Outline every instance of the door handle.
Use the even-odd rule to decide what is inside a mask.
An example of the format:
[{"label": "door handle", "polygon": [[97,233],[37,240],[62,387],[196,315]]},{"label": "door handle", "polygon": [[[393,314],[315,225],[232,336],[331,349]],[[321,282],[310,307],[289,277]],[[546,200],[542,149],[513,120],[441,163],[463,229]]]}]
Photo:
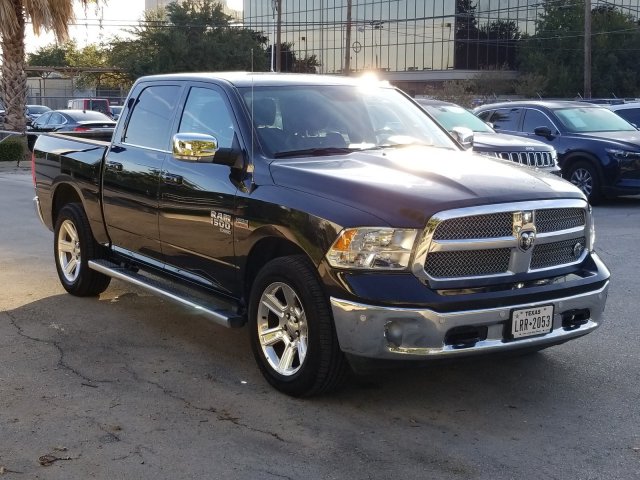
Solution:
[{"label": "door handle", "polygon": [[183,178],[181,175],[174,174],[167,172],[163,172],[161,175],[162,180],[166,183],[175,184],[179,185],[182,184]]},{"label": "door handle", "polygon": [[106,164],[106,169],[109,170],[113,171],[120,172],[123,170],[123,166],[121,163],[112,161],[107,161]]}]

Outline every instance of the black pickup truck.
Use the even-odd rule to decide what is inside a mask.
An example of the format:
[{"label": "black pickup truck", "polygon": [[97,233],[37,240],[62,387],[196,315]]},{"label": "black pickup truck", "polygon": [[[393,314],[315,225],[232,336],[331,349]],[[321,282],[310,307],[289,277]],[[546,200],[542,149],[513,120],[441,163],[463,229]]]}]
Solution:
[{"label": "black pickup truck", "polygon": [[594,228],[591,209],[582,192],[557,176],[466,152],[411,99],[387,84],[338,77],[241,73],[158,75],[139,79],[132,88],[110,143],[53,134],[39,136],[32,156],[37,210],[44,224],[54,232],[54,256],[61,284],[72,295],[97,295],[104,291],[113,277],[147,289],[228,327],[248,326],[251,345],[262,373],[273,386],[289,395],[304,396],[329,391],[342,383],[351,366],[361,366],[363,360],[423,360],[460,357],[493,352],[543,348],[585,335],[599,326],[609,286],[609,272],[594,251]]}]

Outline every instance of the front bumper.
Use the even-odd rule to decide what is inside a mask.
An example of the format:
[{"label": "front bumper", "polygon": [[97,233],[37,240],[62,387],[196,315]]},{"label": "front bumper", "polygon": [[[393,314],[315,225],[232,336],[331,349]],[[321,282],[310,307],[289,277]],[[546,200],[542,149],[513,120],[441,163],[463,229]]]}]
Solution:
[{"label": "front bumper", "polygon": [[[338,339],[342,350],[346,353],[361,357],[383,359],[423,360],[429,358],[453,357],[548,346],[561,343],[587,334],[599,326],[607,297],[609,281],[597,290],[572,296],[519,305],[510,305],[506,307],[442,313],[427,309],[393,308],[362,304],[331,297],[331,303]],[[554,306],[552,332],[542,335],[514,340],[508,339],[511,310],[516,309],[550,305]],[[486,334],[486,338],[473,342],[450,344],[448,334],[455,328],[468,328],[482,327]],[[578,324],[566,325],[566,317],[573,311],[587,311],[590,316]]]}]

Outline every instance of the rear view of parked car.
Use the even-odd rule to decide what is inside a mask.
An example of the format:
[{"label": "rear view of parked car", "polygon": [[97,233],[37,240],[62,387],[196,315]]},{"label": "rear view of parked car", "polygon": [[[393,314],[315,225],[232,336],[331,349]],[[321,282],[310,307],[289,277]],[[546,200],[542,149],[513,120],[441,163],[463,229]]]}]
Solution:
[{"label": "rear view of parked car", "polygon": [[455,135],[462,128],[473,131],[472,147],[475,152],[492,157],[501,158],[556,174],[560,174],[560,169],[557,163],[557,154],[554,148],[542,142],[532,139],[526,139],[513,135],[498,133],[487,124],[467,110],[455,104],[438,100],[419,98],[415,100],[447,130]]},{"label": "rear view of parked car", "polygon": [[47,112],[38,117],[33,123],[28,136],[28,145],[31,150],[33,146],[38,133],[49,132],[74,132],[78,134],[84,134],[91,135],[92,138],[99,138],[107,140],[111,138],[116,122],[107,116],[97,111],[69,110],[56,110]]},{"label": "rear view of parked car", "polygon": [[640,194],[640,132],[631,124],[601,105],[567,101],[521,101],[485,105],[473,110],[480,119],[491,123],[497,131],[540,140],[554,147],[558,153],[558,161],[564,177],[580,188],[593,204],[605,197]]}]

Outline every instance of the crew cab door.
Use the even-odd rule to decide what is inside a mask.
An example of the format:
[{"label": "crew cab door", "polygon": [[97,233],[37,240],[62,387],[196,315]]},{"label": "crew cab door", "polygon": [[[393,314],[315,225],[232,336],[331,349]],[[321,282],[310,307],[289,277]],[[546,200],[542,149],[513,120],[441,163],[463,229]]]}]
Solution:
[{"label": "crew cab door", "polygon": [[[190,276],[193,280],[225,293],[231,293],[237,280],[238,272],[234,259],[233,228],[233,218],[237,188],[232,180],[231,167],[212,163],[203,163],[177,159],[168,154],[160,172],[160,208],[159,226],[161,243],[167,269],[173,269],[182,276]],[[206,83],[190,83],[188,88],[184,105],[177,123],[176,133],[197,133],[211,135],[217,139],[219,148],[231,148],[237,128],[232,109],[225,92],[214,84]]]},{"label": "crew cab door", "polygon": [[154,84],[140,83],[132,94],[123,114],[127,119],[118,123],[111,148],[107,153],[103,171],[103,210],[109,236],[116,249],[147,262],[162,264],[162,253],[159,240],[158,219],[158,199],[161,167],[170,152],[170,142],[178,104],[184,87],[180,83]]}]

